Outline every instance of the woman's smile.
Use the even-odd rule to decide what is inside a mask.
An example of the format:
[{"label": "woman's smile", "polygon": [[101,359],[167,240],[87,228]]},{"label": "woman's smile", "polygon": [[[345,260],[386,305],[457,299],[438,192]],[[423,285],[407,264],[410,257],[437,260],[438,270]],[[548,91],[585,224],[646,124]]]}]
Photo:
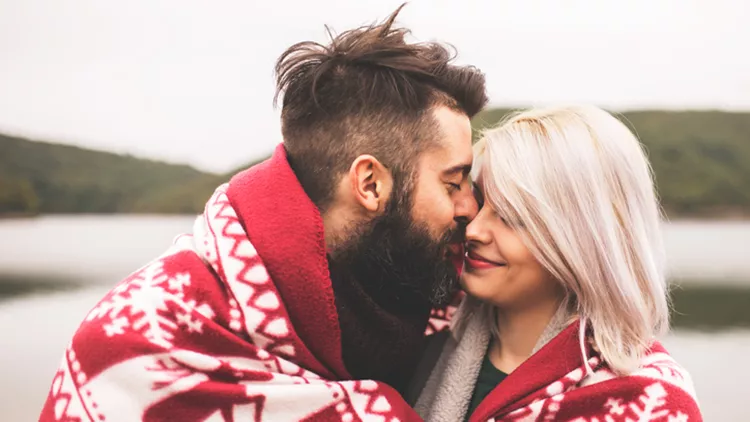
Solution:
[{"label": "woman's smile", "polygon": [[488,269],[492,268],[503,267],[507,265],[505,262],[499,261],[495,261],[487,258],[478,253],[475,248],[469,248],[465,256],[465,262],[467,266],[473,269]]}]

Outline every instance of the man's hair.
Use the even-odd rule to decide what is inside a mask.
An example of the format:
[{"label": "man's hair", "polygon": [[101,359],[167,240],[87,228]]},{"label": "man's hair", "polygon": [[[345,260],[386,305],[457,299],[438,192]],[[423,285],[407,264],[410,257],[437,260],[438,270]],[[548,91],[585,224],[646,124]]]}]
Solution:
[{"label": "man's hair", "polygon": [[420,153],[438,144],[440,138],[432,112],[435,107],[446,106],[471,118],[483,108],[487,101],[484,75],[474,67],[451,65],[454,55],[445,47],[436,43],[406,43],[409,30],[392,27],[402,5],[383,22],[344,32],[335,37],[329,32],[332,41],[328,46],[309,41],[293,45],[280,56],[275,67],[277,82],[276,103],[283,92],[281,118],[284,143],[290,163],[307,194],[322,212],[329,205],[334,196],[335,185],[358,155],[371,154],[392,171],[398,189],[410,189],[415,162]]}]

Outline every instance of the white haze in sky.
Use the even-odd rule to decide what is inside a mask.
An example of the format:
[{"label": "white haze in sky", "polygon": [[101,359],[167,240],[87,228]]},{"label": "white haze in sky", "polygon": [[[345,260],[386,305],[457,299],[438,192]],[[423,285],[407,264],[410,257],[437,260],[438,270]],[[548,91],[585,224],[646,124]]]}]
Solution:
[{"label": "white haze in sky", "polygon": [[[226,171],[270,152],[280,140],[278,113],[272,106],[274,62],[287,46],[302,40],[325,41],[324,23],[339,31],[382,19],[402,2],[390,0],[243,1],[149,0],[106,1],[96,0],[0,0],[0,132],[165,160],[189,163],[204,170]],[[566,102],[588,102],[619,110],[638,108],[714,108],[734,110],[750,110],[750,2],[743,0],[494,0],[478,1],[414,0],[405,7],[398,22],[411,28],[418,40],[440,40],[452,43],[459,50],[459,62],[475,64],[486,73],[492,105],[526,106]]]}]

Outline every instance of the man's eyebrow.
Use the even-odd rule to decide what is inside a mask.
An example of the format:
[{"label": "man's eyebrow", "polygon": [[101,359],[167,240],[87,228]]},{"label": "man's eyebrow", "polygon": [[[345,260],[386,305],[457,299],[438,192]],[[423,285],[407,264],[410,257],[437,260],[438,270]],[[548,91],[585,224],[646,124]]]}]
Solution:
[{"label": "man's eyebrow", "polygon": [[450,175],[461,174],[464,176],[468,175],[470,173],[472,166],[469,164],[459,164],[443,171],[444,176],[445,175]]}]

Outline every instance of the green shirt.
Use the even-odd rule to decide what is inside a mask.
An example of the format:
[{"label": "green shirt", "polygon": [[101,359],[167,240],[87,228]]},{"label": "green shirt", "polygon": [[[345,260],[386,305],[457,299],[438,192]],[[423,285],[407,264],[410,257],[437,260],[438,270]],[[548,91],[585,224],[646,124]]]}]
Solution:
[{"label": "green shirt", "polygon": [[484,358],[480,369],[474,391],[465,417],[465,421],[468,421],[473,412],[489,393],[501,382],[507,377],[507,374],[496,368],[489,359],[489,353],[487,353]]}]

